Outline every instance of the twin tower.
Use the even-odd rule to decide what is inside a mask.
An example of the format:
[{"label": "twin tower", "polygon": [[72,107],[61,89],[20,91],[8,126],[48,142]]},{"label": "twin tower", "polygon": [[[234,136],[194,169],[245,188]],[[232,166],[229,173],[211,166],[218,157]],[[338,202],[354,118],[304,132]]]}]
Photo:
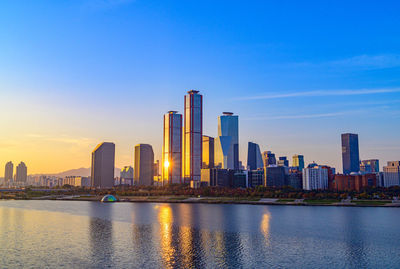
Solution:
[{"label": "twin tower", "polygon": [[[162,174],[163,184],[176,184],[194,182],[200,182],[201,178],[201,174],[203,151],[203,97],[198,91],[192,90],[184,97],[184,117],[176,111],[170,111],[164,115],[164,124],[162,154]],[[215,142],[215,154],[214,158],[209,158],[215,160],[215,165],[222,168],[238,169],[239,165],[238,132],[238,117],[228,112],[224,112],[224,115],[219,117],[218,132],[218,136]],[[214,152],[208,152],[208,155],[214,155]]]}]

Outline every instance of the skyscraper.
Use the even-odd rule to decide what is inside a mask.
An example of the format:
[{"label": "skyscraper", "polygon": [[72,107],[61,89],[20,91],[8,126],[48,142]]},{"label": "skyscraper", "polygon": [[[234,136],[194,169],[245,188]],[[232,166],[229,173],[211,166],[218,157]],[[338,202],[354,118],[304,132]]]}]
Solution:
[{"label": "skyscraper", "polygon": [[288,161],[286,156],[281,156],[283,157],[279,157],[278,164],[278,166],[282,166],[287,167],[289,166],[289,161]]},{"label": "skyscraper", "polygon": [[224,169],[239,169],[239,149],[238,120],[238,116],[234,115],[230,112],[223,112],[223,115],[218,117],[218,136],[215,142],[215,161],[216,165]]},{"label": "skyscraper", "polygon": [[24,162],[20,162],[18,166],[16,168],[16,181],[19,182],[26,182],[27,180],[27,167]]},{"label": "skyscraper", "polygon": [[379,171],[379,160],[377,159],[371,159],[369,160],[362,160],[360,163],[360,171],[364,173],[378,173]]},{"label": "skyscraper", "polygon": [[358,172],[360,171],[359,150],[358,135],[356,134],[346,133],[341,135],[342,145],[342,156],[343,170],[343,174],[349,174],[352,172]]},{"label": "skyscraper", "polygon": [[120,184],[123,185],[133,185],[134,171],[132,166],[124,166],[124,167],[120,172]]},{"label": "skyscraper", "polygon": [[164,184],[171,184],[182,183],[182,142],[182,115],[177,113],[176,111],[170,111],[164,115],[164,133],[163,137],[162,158],[162,170],[163,180]]},{"label": "skyscraper", "polygon": [[135,146],[135,158],[134,163],[135,185],[148,186],[153,185],[154,159],[154,153],[151,145],[147,144],[139,144]]},{"label": "skyscraper", "polygon": [[203,135],[203,145],[202,164],[202,168],[205,169],[210,168],[214,168],[214,138],[209,136]]},{"label": "skyscraper", "polygon": [[322,167],[317,165],[317,166],[308,167],[303,169],[303,177],[302,175],[303,183],[303,189],[308,190],[320,190],[327,189],[328,187],[328,169]]},{"label": "skyscraper", "polygon": [[276,165],[276,159],[275,154],[270,151],[264,151],[263,153],[263,157],[264,167],[267,167],[271,165]]},{"label": "skyscraper", "polygon": [[5,168],[5,175],[4,179],[6,183],[11,182],[13,178],[13,163],[10,161],[6,163]]},{"label": "skyscraper", "polygon": [[114,185],[114,178],[115,156],[115,144],[110,142],[101,143],[93,150],[92,155],[91,178],[91,186],[97,188],[112,188]]},{"label": "skyscraper", "polygon": [[396,186],[400,185],[400,161],[388,161],[386,166],[383,167],[384,173],[384,187]]},{"label": "skyscraper", "polygon": [[249,170],[256,170],[260,168],[263,168],[263,162],[261,153],[260,148],[258,144],[252,142],[248,142],[248,151],[247,162],[247,166]]},{"label": "skyscraper", "polygon": [[186,182],[188,182],[192,180],[200,182],[201,176],[202,154],[202,106],[203,100],[202,95],[199,94],[198,91],[192,90],[185,95],[184,101],[185,105],[184,120],[184,143],[183,147],[184,151],[183,158],[183,175]]},{"label": "skyscraper", "polygon": [[292,159],[293,161],[293,162],[292,166],[294,167],[298,167],[298,170],[301,171],[304,167],[304,156],[302,155],[296,155],[298,154],[294,155]]}]

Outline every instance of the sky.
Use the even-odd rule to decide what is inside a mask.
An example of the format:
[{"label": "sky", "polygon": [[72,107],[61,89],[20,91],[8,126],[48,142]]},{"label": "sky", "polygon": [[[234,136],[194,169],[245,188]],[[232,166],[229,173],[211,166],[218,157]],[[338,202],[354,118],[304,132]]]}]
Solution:
[{"label": "sky", "polygon": [[161,158],[163,114],[170,110],[183,111],[183,97],[189,89],[198,89],[203,96],[204,135],[217,136],[217,117],[224,111],[232,111],[239,116],[240,160],[246,163],[248,141],[258,143],[262,151],[269,150],[280,156],[304,155],[306,163],[314,162],[330,165],[342,171],[340,134],[346,132],[359,133],[360,159],[378,158],[382,167],[388,160],[400,160],[400,1],[256,1],[84,0],[54,1],[2,0],[0,6],[0,177],[4,176],[4,164],[11,160],[15,165],[24,160],[28,167],[28,173],[54,173],[81,167],[90,167],[91,152],[99,142],[107,141],[116,143],[116,166],[133,165],[134,144],[147,143],[152,145],[157,159]]}]

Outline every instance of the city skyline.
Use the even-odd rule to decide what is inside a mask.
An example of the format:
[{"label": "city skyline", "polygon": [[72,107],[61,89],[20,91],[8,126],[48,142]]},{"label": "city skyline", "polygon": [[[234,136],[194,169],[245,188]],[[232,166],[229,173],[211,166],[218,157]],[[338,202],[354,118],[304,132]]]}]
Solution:
[{"label": "city skyline", "polygon": [[246,164],[248,140],[259,144],[261,151],[270,150],[278,156],[304,155],[305,163],[328,164],[342,172],[340,141],[340,133],[359,133],[360,160],[379,159],[381,168],[389,161],[399,159],[400,145],[397,138],[400,128],[396,123],[400,118],[400,53],[399,24],[394,4],[365,3],[361,5],[338,1],[327,9],[325,4],[312,1],[287,7],[279,3],[255,3],[251,5],[231,4],[213,3],[213,10],[206,4],[183,3],[181,7],[174,3],[160,1],[153,5],[139,1],[104,1],[103,5],[94,5],[80,0],[66,3],[37,2],[33,4],[19,5],[13,1],[5,1],[0,12],[0,23],[11,26],[0,30],[7,39],[0,43],[1,74],[0,97],[4,102],[0,109],[0,123],[3,127],[0,136],[0,175],[4,175],[5,164],[10,160],[16,165],[23,160],[27,166],[29,174],[58,172],[81,167],[90,167],[90,152],[100,141],[113,141],[116,146],[116,167],[132,166],[134,145],[141,143],[152,144],[156,160],[161,160],[162,138],[162,115],[171,109],[183,114],[182,96],[189,88],[199,90],[204,97],[203,134],[217,138],[217,116],[224,111],[234,111],[239,117],[239,160]]}]

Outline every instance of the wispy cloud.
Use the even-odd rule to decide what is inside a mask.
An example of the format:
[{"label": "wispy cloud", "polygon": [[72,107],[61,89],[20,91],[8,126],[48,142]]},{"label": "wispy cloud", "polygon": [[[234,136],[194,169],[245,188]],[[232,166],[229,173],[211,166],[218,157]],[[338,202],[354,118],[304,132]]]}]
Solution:
[{"label": "wispy cloud", "polygon": [[389,93],[400,92],[400,88],[387,88],[385,89],[359,89],[353,90],[355,89],[347,90],[318,90],[312,91],[294,92],[278,94],[268,94],[253,96],[246,96],[235,98],[233,100],[251,100],[274,99],[288,98],[305,97],[310,97],[333,96],[338,96],[359,95],[363,95],[380,94]]},{"label": "wispy cloud", "polygon": [[365,111],[363,110],[353,110],[351,111],[343,111],[328,113],[324,113],[306,114],[286,115],[276,115],[261,117],[242,118],[244,119],[242,120],[278,120],[283,119],[281,120],[288,119],[305,119],[324,118],[328,118],[340,116],[357,113]]}]

